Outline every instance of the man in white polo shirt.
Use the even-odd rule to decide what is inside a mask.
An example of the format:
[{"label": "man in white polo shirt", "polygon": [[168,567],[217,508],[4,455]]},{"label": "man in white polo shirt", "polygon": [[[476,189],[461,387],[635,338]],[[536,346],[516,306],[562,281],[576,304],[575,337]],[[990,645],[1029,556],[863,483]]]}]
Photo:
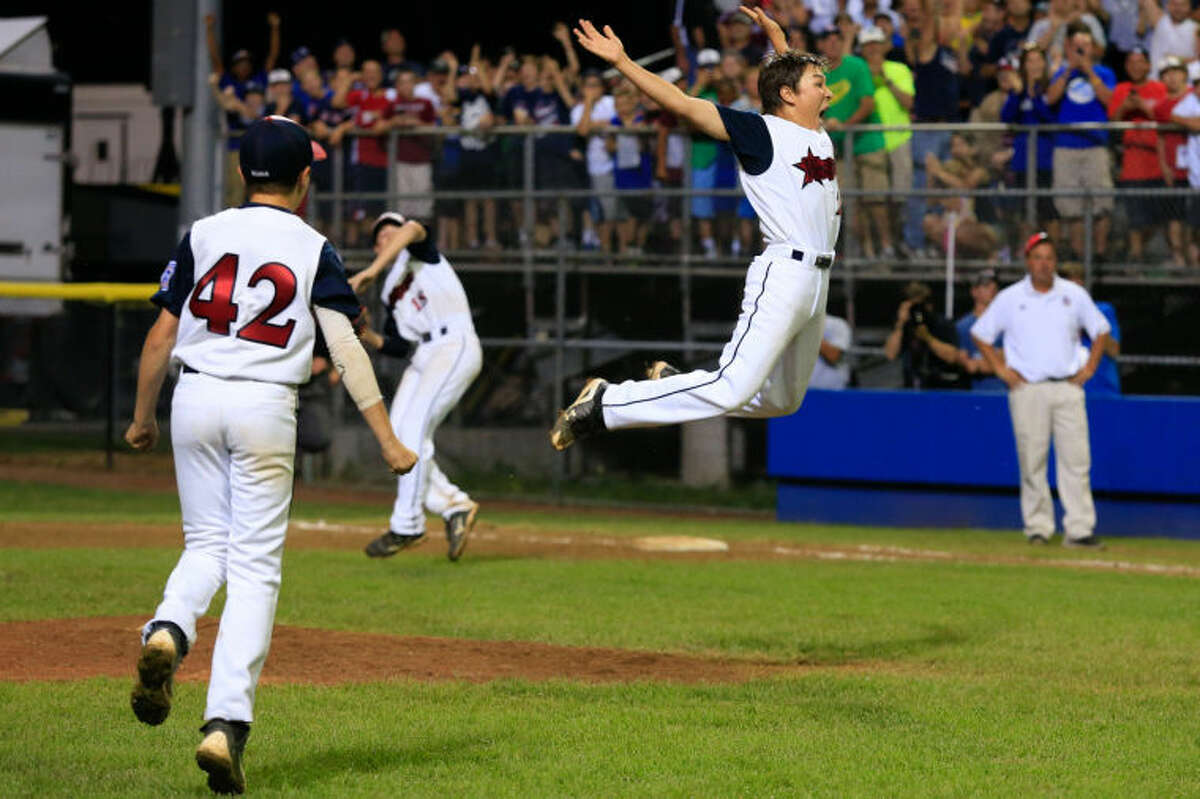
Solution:
[{"label": "man in white polo shirt", "polygon": [[[1054,242],[1044,232],[1033,235],[1024,246],[1028,276],[1001,291],[970,330],[984,358],[1007,385],[1021,477],[1020,496],[1025,535],[1030,543],[1046,544],[1055,532],[1054,510],[1046,475],[1050,441],[1053,436],[1057,464],[1057,486],[1064,509],[1064,546],[1099,547],[1101,541],[1094,535],[1095,513],[1090,486],[1090,450],[1083,385],[1095,372],[1109,337],[1110,325],[1083,287],[1056,276],[1057,257]],[[1078,352],[1081,329],[1086,330],[1093,343],[1085,363]],[[1003,355],[992,345],[1001,334],[1003,338]]]}]

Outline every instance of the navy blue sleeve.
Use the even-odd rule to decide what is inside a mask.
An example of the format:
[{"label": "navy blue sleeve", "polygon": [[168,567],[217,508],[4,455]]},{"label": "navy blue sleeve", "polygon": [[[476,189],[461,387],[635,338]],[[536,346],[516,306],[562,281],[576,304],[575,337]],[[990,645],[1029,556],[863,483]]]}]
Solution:
[{"label": "navy blue sleeve", "polygon": [[434,264],[438,263],[440,259],[440,255],[438,251],[428,235],[424,241],[411,243],[407,248],[410,255],[423,263]]},{"label": "navy blue sleeve", "polygon": [[194,262],[190,242],[190,229],[183,237],[176,249],[174,256],[168,263],[161,276],[159,289],[151,298],[152,303],[179,317],[183,307],[194,286]]},{"label": "navy blue sleeve", "polygon": [[383,343],[380,349],[381,353],[395,357],[407,357],[410,353],[410,344],[400,336],[393,315],[389,312],[386,319],[383,336]]},{"label": "navy blue sleeve", "polygon": [[730,138],[730,144],[743,169],[750,175],[760,175],[768,169],[773,159],[773,147],[766,123],[760,114],[754,112],[738,111],[718,104],[717,108],[725,128]]},{"label": "navy blue sleeve", "polygon": [[342,259],[332,244],[326,241],[321,252],[312,290],[311,303],[315,305],[343,313],[353,321],[359,316],[361,308],[358,300],[346,277]]}]

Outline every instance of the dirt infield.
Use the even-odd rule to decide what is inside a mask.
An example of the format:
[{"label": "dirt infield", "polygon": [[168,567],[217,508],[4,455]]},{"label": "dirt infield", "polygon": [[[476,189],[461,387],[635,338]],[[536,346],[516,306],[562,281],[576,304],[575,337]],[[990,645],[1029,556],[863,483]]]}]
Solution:
[{"label": "dirt infield", "polygon": [[[324,630],[276,625],[262,679],[264,683],[336,684],[396,680],[485,682],[500,679],[548,680],[565,679],[594,683],[658,681],[693,683],[746,681],[751,679],[803,673],[813,666],[698,657],[629,650],[557,646],[533,642],[459,640]],[[74,619],[0,623],[0,681],[76,680],[97,677],[131,677],[138,650],[138,633],[144,617],[103,617]],[[197,646],[182,665],[178,677],[182,681],[207,681],[217,626],[216,619],[202,618]]]}]

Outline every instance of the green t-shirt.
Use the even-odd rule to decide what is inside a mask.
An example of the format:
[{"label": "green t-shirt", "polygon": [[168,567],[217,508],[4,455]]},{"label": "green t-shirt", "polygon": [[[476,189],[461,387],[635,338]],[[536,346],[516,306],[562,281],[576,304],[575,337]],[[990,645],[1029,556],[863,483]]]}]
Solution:
[{"label": "green t-shirt", "polygon": [[[873,79],[875,87],[876,112],[882,125],[907,125],[911,123],[910,113],[904,109],[884,80],[885,76],[899,90],[910,95],[914,94],[913,74],[908,66],[902,63],[885,60],[882,65],[884,75]],[[886,151],[890,152],[894,150],[912,137],[912,130],[883,131]]]},{"label": "green t-shirt", "polygon": [[[867,63],[857,56],[846,55],[837,68],[826,72],[826,84],[833,94],[833,99],[824,116],[844,121],[856,111],[863,97],[872,97],[876,91]],[[856,132],[854,138],[854,155],[860,155],[884,149],[883,132],[868,132]],[[845,134],[840,131],[833,131],[830,135],[837,150],[841,150]],[[862,124],[880,124],[878,114],[873,112]]]},{"label": "green t-shirt", "polygon": [[[697,132],[692,135],[692,146],[691,165],[693,169],[704,169],[712,165],[717,157],[719,143],[714,139],[702,133]],[[716,103],[717,95],[715,89],[705,88],[696,97]]]}]

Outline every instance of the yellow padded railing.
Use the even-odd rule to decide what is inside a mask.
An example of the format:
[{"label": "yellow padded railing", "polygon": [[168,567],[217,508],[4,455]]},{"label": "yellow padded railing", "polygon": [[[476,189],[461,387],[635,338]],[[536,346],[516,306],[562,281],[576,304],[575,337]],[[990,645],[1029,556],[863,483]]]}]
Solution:
[{"label": "yellow padded railing", "polygon": [[0,297],[56,299],[109,303],[139,301],[147,301],[159,288],[158,284],[146,283],[71,283],[0,281]]}]

